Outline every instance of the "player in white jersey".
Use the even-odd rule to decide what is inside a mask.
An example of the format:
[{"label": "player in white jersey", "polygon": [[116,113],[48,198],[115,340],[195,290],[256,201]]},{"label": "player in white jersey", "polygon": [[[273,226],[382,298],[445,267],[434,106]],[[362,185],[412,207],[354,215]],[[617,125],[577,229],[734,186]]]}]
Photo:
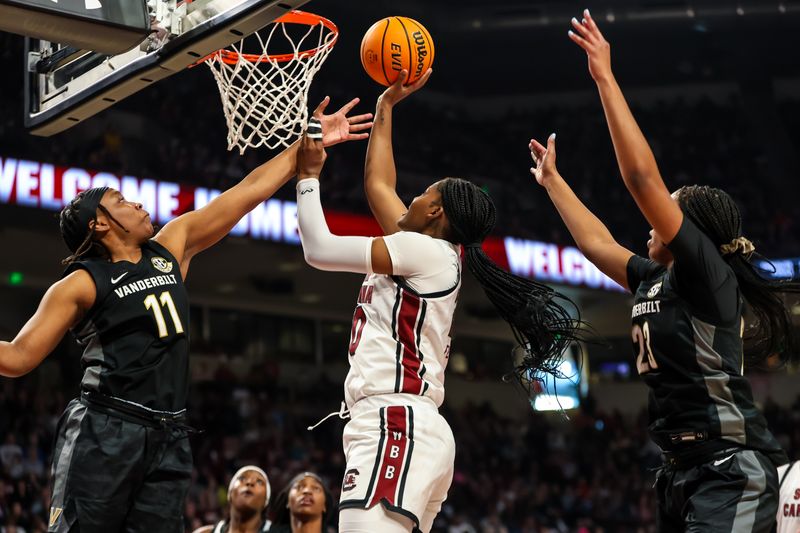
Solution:
[{"label": "player in white jersey", "polygon": [[780,485],[779,503],[777,517],[777,533],[800,533],[800,461],[795,461],[781,466],[777,468]]},{"label": "player in white jersey", "polygon": [[[402,393],[428,397],[438,408],[444,399],[444,374],[450,341],[449,332],[457,301],[461,273],[459,246],[446,241],[415,232],[398,232],[383,239],[392,261],[394,276],[371,273],[365,279],[360,290],[353,322],[349,349],[351,368],[345,383],[345,400],[348,407],[367,397],[382,394]],[[395,357],[381,357],[392,353]]]},{"label": "player in white jersey", "polygon": [[566,344],[576,337],[577,322],[554,299],[561,296],[544,285],[509,274],[493,263],[481,249],[481,243],[494,227],[496,210],[487,193],[466,180],[448,178],[432,184],[406,208],[395,191],[396,178],[391,141],[391,111],[396,103],[426,83],[430,70],[415,84],[404,86],[408,73],[403,70],[398,79],[378,100],[377,115],[366,158],[365,187],[369,204],[384,233],[384,237],[341,237],[330,234],[321,208],[319,176],[326,156],[322,144],[306,138],[298,155],[298,223],[307,263],[322,270],[357,272],[367,274],[359,293],[349,348],[350,371],[345,381],[345,399],[351,419],[344,430],[343,444],[347,462],[340,502],[340,533],[396,533],[418,530],[428,533],[452,482],[455,448],[451,427],[437,411],[444,398],[444,372],[448,357],[451,325],[461,280],[462,244],[466,264],[529,354],[517,370],[527,380],[533,372],[554,370]]}]

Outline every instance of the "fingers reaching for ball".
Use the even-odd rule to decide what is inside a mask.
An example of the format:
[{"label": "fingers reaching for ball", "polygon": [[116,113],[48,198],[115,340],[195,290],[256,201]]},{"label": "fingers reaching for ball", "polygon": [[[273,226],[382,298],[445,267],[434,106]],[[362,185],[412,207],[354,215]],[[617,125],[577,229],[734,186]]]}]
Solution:
[{"label": "fingers reaching for ball", "polygon": [[396,104],[411,94],[423,87],[427,82],[432,74],[432,69],[429,68],[416,82],[406,85],[405,81],[408,77],[408,71],[402,70],[398,76],[397,80],[381,95],[380,100],[383,103],[392,106]]}]

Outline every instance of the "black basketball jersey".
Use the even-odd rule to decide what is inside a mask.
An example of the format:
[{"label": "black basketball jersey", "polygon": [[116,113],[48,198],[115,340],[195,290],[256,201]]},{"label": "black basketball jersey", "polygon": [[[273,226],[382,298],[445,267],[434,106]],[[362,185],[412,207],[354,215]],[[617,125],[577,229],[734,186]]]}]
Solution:
[{"label": "black basketball jersey", "polygon": [[185,408],[188,389],[188,343],[189,305],[178,262],[167,249],[151,239],[142,246],[142,259],[136,264],[127,261],[111,262],[100,259],[90,259],[72,263],[64,275],[83,268],[93,277],[97,292],[95,303],[78,325],[72,330],[81,345],[85,347],[82,359],[83,375],[81,390],[96,392],[139,404],[151,409],[174,412]]},{"label": "black basketball jersey", "polygon": [[649,387],[650,436],[664,451],[675,451],[700,442],[721,439],[749,448],[759,449],[777,459],[785,455],[767,427],[765,419],[755,406],[749,382],[743,375],[742,309],[743,303],[735,275],[711,241],[686,216],[677,235],[668,246],[674,257],[674,264],[668,269],[648,259],[633,255],[627,266],[629,287],[636,289],[632,314],[632,336],[637,370]]}]

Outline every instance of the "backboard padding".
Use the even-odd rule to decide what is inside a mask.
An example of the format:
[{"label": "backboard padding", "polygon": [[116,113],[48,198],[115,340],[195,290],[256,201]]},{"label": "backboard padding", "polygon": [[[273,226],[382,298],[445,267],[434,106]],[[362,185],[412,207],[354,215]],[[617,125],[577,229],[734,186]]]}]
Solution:
[{"label": "backboard padding", "polygon": [[[61,132],[154,83],[182,70],[210,53],[227,46],[263,27],[283,14],[304,4],[309,0],[196,0],[187,6],[186,14],[177,22],[180,33],[155,50],[149,51],[136,47],[122,54],[108,57],[99,65],[60,86],[55,81],[55,73],[40,74],[29,72],[26,77],[26,125],[35,135],[48,136]],[[28,39],[27,49],[31,51],[46,47],[49,43]],[[34,54],[28,64],[34,63],[37,58]]]}]

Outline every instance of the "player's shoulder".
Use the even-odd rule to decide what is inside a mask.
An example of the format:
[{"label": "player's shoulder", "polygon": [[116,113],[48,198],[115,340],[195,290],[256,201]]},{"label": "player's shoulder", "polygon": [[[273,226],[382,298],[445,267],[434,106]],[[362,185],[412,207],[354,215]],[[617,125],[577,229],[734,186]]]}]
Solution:
[{"label": "player's shoulder", "polygon": [[654,276],[663,274],[667,271],[667,267],[647,257],[644,257],[633,253],[628,260],[627,266],[629,269],[633,269],[639,273],[648,276]]},{"label": "player's shoulder", "polygon": [[460,245],[454,244],[446,240],[437,238],[426,234],[412,231],[400,231],[383,238],[399,244],[409,244],[420,248],[437,249],[450,254],[460,254]]},{"label": "player's shoulder", "polygon": [[94,301],[96,293],[96,286],[94,278],[88,270],[83,268],[75,268],[68,272],[58,281],[51,286],[52,291],[64,297],[78,302],[84,304]]},{"label": "player's shoulder", "polygon": [[651,284],[657,281],[664,281],[669,273],[669,269],[654,260],[634,254],[628,260],[626,267],[626,273],[629,286],[631,291],[635,294],[640,290],[643,284]]},{"label": "player's shoulder", "polygon": [[777,468],[778,475],[780,480],[784,480],[790,477],[800,479],[800,461],[792,461],[794,462],[787,463],[778,467]]},{"label": "player's shoulder", "polygon": [[148,240],[142,245],[142,249],[147,255],[164,256],[171,260],[176,260],[176,257],[168,245],[169,243],[165,243],[158,239],[161,233]]},{"label": "player's shoulder", "polygon": [[51,285],[48,293],[62,303],[74,302],[84,309],[89,309],[94,303],[97,296],[97,289],[94,278],[87,269],[78,268],[64,275],[62,278]]}]

